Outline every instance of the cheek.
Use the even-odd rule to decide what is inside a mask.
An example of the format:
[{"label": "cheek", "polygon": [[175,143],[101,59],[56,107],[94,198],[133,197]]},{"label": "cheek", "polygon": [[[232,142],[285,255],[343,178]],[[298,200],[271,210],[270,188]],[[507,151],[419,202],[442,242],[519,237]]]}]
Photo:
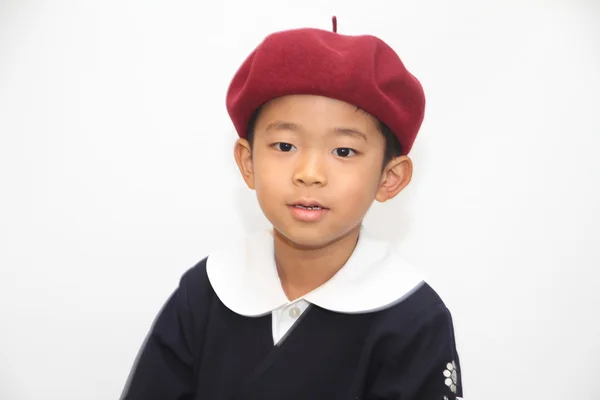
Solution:
[{"label": "cheek", "polygon": [[367,168],[358,171],[345,177],[344,181],[336,190],[342,200],[343,199],[351,207],[355,207],[363,209],[369,207],[374,200],[378,189],[380,176],[378,170]]},{"label": "cheek", "polygon": [[273,162],[264,157],[257,157],[256,160],[261,160],[254,163],[254,177],[255,189],[259,195],[263,195],[266,193],[275,193],[282,187],[281,182],[284,182],[286,174],[284,166]]}]

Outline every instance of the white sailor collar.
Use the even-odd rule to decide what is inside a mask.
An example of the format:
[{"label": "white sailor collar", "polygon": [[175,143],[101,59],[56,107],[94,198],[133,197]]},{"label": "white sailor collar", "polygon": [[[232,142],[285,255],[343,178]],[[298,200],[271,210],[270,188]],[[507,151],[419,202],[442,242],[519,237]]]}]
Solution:
[{"label": "white sailor collar", "polygon": [[[329,281],[301,298],[310,303],[331,311],[345,313],[364,313],[386,308],[401,301],[407,297],[423,283],[423,279],[418,272],[400,256],[394,246],[386,242],[374,239],[366,234],[362,229],[355,250],[345,265]],[[211,254],[207,257],[207,274],[213,289],[223,304],[235,313],[246,316],[259,316],[267,314],[290,303],[282,288],[274,258],[274,248],[272,231],[264,231],[249,235],[241,240]]]}]

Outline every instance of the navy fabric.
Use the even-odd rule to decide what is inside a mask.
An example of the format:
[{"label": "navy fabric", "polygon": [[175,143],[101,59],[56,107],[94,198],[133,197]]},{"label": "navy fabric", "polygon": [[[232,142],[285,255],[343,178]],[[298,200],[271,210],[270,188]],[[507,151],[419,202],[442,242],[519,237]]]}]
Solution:
[{"label": "navy fabric", "polygon": [[[348,400],[453,400],[462,394],[459,359],[456,349],[451,315],[440,298],[429,285],[424,284],[403,301],[383,310],[360,314],[343,314],[333,312],[311,305],[277,346],[273,344],[271,315],[251,318],[236,314],[222,304],[208,281],[205,259],[185,273],[178,287],[159,314],[137,359],[122,398],[126,400],[223,400],[227,399],[262,400],[304,400],[309,399]],[[453,378],[456,383],[456,395],[448,385]]]}]

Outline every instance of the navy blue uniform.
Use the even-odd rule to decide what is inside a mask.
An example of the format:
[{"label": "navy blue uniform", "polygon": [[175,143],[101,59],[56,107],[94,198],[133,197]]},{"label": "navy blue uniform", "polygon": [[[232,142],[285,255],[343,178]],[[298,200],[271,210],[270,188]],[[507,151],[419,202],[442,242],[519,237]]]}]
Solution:
[{"label": "navy blue uniform", "polygon": [[333,312],[311,304],[284,338],[275,345],[271,333],[272,326],[271,315],[248,317],[234,313],[221,302],[209,282],[205,258],[183,276],[178,287],[160,313],[138,357],[123,396],[124,400],[218,400],[233,399],[256,400],[304,400],[308,399],[349,400],[453,400],[462,395],[459,358],[456,349],[451,315],[440,298],[425,282],[401,302],[379,311],[352,314]]}]

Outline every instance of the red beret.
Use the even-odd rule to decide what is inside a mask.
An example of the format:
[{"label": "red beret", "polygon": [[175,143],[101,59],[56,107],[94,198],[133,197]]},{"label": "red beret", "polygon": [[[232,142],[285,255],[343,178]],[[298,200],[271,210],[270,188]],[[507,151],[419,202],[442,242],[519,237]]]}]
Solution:
[{"label": "red beret", "polygon": [[233,78],[227,93],[226,103],[228,112],[240,137],[246,137],[249,121],[256,110],[266,102],[285,95],[300,94],[320,95],[353,104],[377,118],[391,129],[400,142],[404,155],[409,153],[424,117],[425,99],[421,84],[406,68],[394,50],[379,38],[369,35],[351,36],[318,29],[306,28],[283,31],[271,34],[247,57]]}]

